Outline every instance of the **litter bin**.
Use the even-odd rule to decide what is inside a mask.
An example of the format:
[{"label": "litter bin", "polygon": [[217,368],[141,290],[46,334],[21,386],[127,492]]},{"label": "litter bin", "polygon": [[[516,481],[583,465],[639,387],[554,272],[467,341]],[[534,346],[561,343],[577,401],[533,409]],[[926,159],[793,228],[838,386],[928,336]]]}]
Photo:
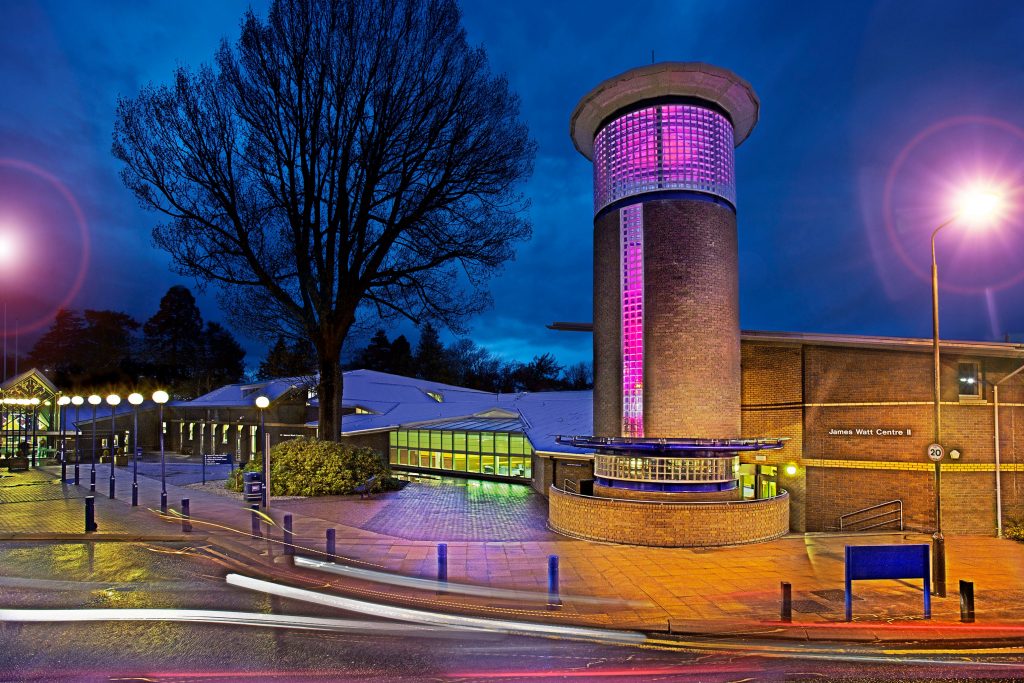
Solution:
[{"label": "litter bin", "polygon": [[243,472],[243,496],[245,501],[250,502],[259,502],[262,500],[263,486],[263,476],[261,472]]}]

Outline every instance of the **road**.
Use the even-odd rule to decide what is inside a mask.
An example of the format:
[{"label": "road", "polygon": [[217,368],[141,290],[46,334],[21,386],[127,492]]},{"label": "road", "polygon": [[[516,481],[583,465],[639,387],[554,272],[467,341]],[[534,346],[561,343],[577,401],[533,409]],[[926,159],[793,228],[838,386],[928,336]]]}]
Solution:
[{"label": "road", "polygon": [[202,548],[188,545],[102,542],[0,544],[0,609],[65,609],[83,616],[105,609],[154,608],[303,616],[320,619],[318,630],[172,621],[67,621],[56,623],[0,622],[0,681],[87,681],[533,681],[556,680],[658,681],[883,680],[1021,680],[1024,676],[1024,658],[1010,650],[965,658],[953,653],[919,653],[885,654],[869,648],[771,642],[672,642],[656,638],[639,647],[435,628],[372,618],[238,588],[227,583],[224,576],[234,571]]}]

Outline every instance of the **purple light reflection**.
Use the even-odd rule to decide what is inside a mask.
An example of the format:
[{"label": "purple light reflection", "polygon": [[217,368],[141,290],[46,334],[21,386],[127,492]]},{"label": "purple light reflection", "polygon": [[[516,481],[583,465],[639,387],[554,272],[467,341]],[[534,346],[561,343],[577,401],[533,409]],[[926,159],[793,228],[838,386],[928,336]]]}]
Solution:
[{"label": "purple light reflection", "polygon": [[643,384],[644,362],[643,332],[644,322],[643,229],[643,204],[637,204],[620,209],[620,260],[622,355],[622,436],[640,437],[644,435],[643,412]]}]

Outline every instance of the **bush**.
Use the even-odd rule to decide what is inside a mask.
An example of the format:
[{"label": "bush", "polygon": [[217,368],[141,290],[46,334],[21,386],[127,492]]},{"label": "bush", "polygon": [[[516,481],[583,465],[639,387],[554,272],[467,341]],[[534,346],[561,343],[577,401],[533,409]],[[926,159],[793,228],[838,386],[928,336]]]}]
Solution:
[{"label": "bush", "polygon": [[[369,448],[357,448],[342,444],[305,437],[299,437],[276,445],[271,450],[271,496],[316,496],[350,494],[372,478],[376,478],[368,491],[375,492],[391,488],[389,466],[377,452]],[[262,460],[254,460],[232,473],[226,486],[229,490],[242,491],[242,471],[262,471]]]},{"label": "bush", "polygon": [[1010,521],[1005,525],[1003,530],[1005,538],[1018,541],[1024,541],[1024,522],[1013,520],[1015,521]]}]

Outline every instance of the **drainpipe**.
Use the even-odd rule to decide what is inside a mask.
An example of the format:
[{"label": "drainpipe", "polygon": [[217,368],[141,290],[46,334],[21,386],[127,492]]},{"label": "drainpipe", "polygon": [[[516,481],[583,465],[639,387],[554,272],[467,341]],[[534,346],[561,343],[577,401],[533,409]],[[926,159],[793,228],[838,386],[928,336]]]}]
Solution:
[{"label": "drainpipe", "polygon": [[1002,513],[1001,486],[1000,434],[999,425],[999,400],[998,395],[999,385],[1013,377],[1024,370],[1024,365],[1023,365],[993,384],[994,428],[995,475],[996,487],[997,537],[1001,538],[1003,536]]}]

